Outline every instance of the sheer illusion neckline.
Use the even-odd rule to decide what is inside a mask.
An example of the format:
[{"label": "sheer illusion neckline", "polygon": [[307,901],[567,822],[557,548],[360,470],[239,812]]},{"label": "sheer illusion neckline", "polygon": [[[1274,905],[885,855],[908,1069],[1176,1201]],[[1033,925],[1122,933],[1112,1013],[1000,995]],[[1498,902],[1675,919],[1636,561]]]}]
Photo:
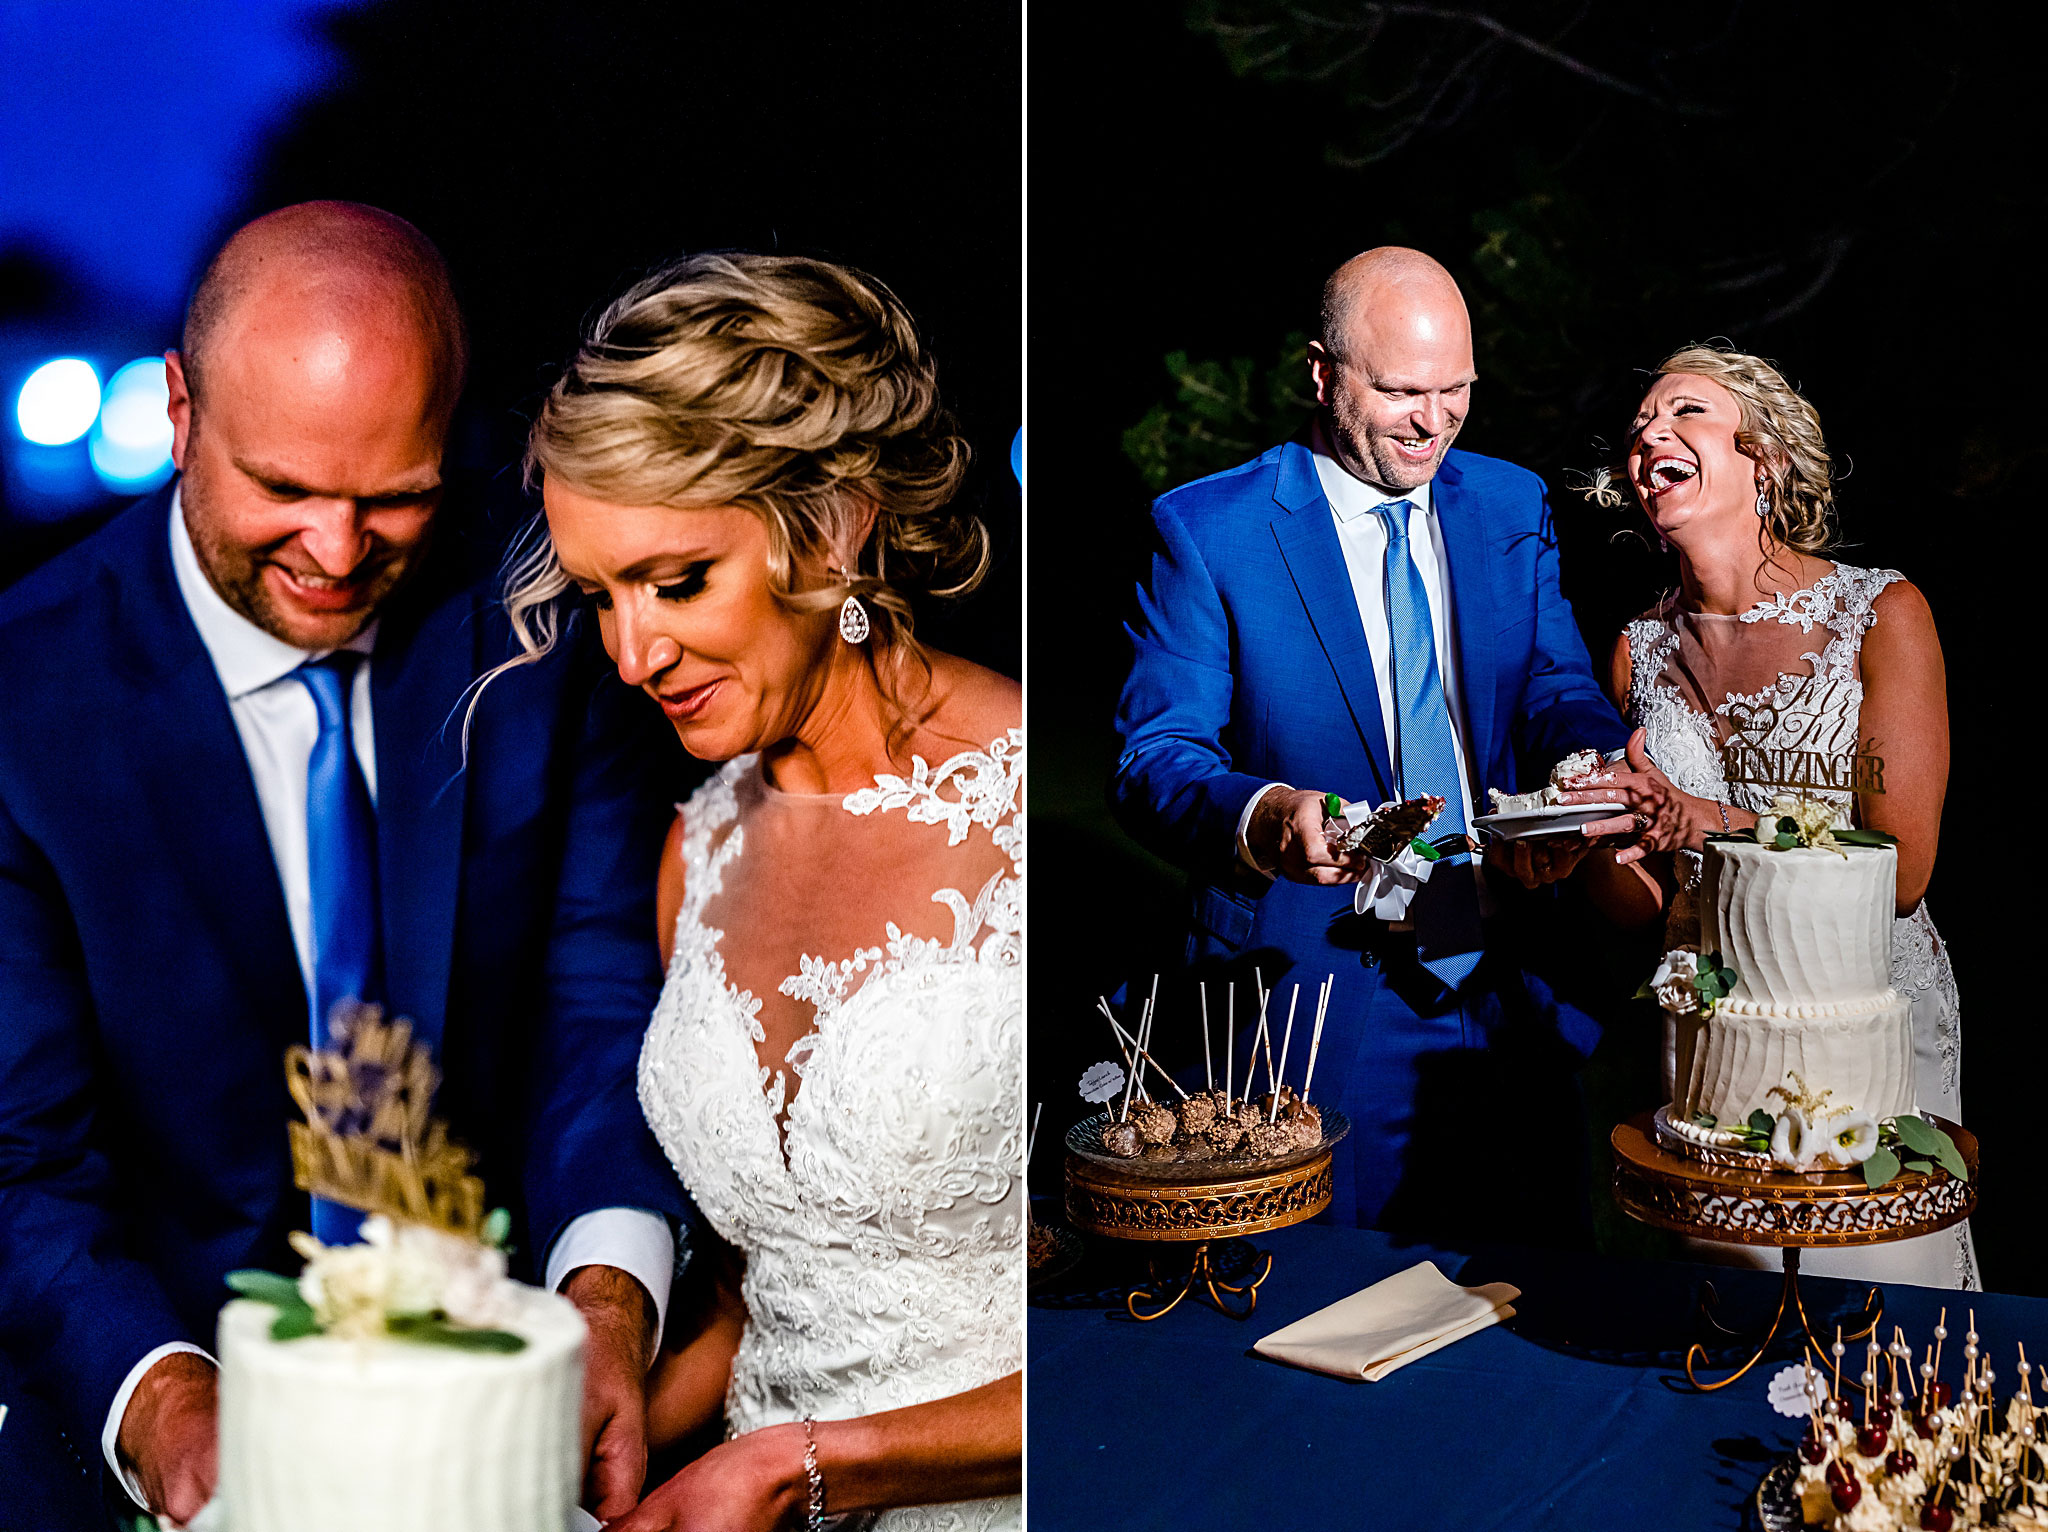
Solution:
[{"label": "sheer illusion neckline", "polygon": [[[953,912],[955,929],[952,942],[905,933],[893,918],[880,921],[882,942],[834,959],[802,952],[798,972],[782,977],[776,991],[814,1007],[809,1023],[776,1064],[763,1062],[756,1044],[766,1041],[760,998],[731,978],[722,949],[725,932],[706,923],[706,906],[723,887],[725,870],[745,852],[745,825],[736,821],[707,857],[700,893],[687,901],[686,910],[725,1005],[740,1025],[737,1039],[759,1072],[760,1088],[754,1093],[766,1112],[784,1177],[794,1177],[789,1148],[808,1071],[818,1056],[827,1026],[876,982],[905,968],[971,953],[974,939],[990,927],[990,914],[1004,884],[1014,885],[1021,871],[1019,830],[1014,822],[1022,753],[1022,729],[1013,727],[985,746],[958,750],[934,767],[914,753],[908,777],[878,771],[865,787],[850,793],[796,793],[774,787],[759,755],[731,763],[724,774],[729,788],[746,778],[769,801],[796,808],[826,807],[861,817],[902,807],[908,822],[949,826],[949,845],[961,844],[971,823],[988,825],[1009,866],[993,874],[971,902],[952,886],[936,890],[931,901]],[[738,805],[729,792],[730,813],[720,817],[738,820]]]},{"label": "sheer illusion neckline", "polygon": [[1790,591],[1771,591],[1740,611],[1725,613],[1708,611],[1688,605],[1681,589],[1672,589],[1654,611],[1667,621],[1680,616],[1693,620],[1754,623],[1770,617],[1797,622],[1801,611],[1824,601],[1844,583],[1847,566],[1831,562],[1828,570],[1805,585]]}]

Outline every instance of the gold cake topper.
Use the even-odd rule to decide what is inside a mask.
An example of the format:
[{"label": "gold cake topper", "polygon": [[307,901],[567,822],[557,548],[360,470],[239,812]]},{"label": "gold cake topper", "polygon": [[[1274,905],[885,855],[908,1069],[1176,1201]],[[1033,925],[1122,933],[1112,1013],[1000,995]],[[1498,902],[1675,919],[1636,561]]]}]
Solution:
[{"label": "gold cake topper", "polygon": [[312,1195],[359,1209],[473,1238],[480,1237],[485,1212],[483,1182],[471,1173],[475,1154],[449,1139],[445,1123],[428,1113],[439,1078],[426,1043],[412,1039],[412,1024],[404,1018],[387,1019],[377,1006],[345,1001],[335,1007],[329,1026],[331,1047],[293,1046],[286,1051],[287,1086],[306,1120],[288,1124],[296,1185]]},{"label": "gold cake topper", "polygon": [[1733,730],[1721,749],[1724,781],[1807,791],[1817,790],[1884,795],[1884,759],[1875,753],[1876,739],[1859,743],[1836,694],[1852,682],[1806,677],[1785,696],[1754,702],[1737,698],[1724,708]]}]

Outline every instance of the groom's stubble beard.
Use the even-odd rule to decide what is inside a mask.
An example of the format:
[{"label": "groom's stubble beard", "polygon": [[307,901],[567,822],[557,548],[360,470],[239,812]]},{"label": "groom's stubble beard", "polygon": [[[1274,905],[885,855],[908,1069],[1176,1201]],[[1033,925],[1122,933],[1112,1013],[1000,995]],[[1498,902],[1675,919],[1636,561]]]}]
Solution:
[{"label": "groom's stubble beard", "polygon": [[1427,465],[1417,465],[1403,459],[1385,438],[1385,431],[1372,420],[1345,381],[1341,366],[1330,368],[1330,404],[1323,412],[1323,424],[1341,465],[1353,475],[1389,492],[1406,492],[1431,481],[1443,463],[1443,456],[1463,424],[1463,416],[1450,417],[1435,438],[1436,451]]},{"label": "groom's stubble beard", "polygon": [[[225,517],[214,513],[206,473],[191,456],[192,468],[181,476],[179,490],[182,511],[198,562],[211,585],[229,607],[267,633],[292,647],[315,649],[345,645],[367,626],[421,563],[432,538],[432,522],[417,546],[401,552],[373,536],[372,546],[356,567],[377,566],[352,626],[338,636],[330,630],[314,642],[278,604],[265,582],[263,568],[298,534],[292,533],[262,545],[243,545],[225,534]],[[195,445],[199,430],[196,411],[192,431]]]}]

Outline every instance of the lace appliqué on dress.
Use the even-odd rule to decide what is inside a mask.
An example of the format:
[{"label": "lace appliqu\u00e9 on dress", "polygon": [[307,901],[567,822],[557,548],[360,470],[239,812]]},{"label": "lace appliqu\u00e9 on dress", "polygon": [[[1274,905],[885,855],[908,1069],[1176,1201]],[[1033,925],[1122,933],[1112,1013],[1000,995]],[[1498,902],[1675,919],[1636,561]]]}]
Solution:
[{"label": "lace appliqu\u00e9 on dress", "polygon": [[[804,1083],[789,1101],[784,1138],[774,1118],[782,1103],[758,1062],[759,1003],[731,989],[705,909],[746,846],[736,787],[757,764],[752,757],[730,763],[685,806],[682,846],[687,878],[667,980],[642,1050],[639,1094],[650,1125],[709,1222],[747,1257],[741,1292],[748,1313],[727,1396],[728,1427],[735,1434],[802,1417],[849,1418],[961,1393],[1021,1368],[1023,1332],[1022,899],[1021,730],[999,741],[849,795],[838,806],[855,817],[903,812],[906,824],[946,828],[949,849],[985,827],[1007,863],[971,895],[949,886],[929,896],[953,915],[951,937],[922,937],[904,929],[911,912],[876,911],[881,942],[836,959],[805,955],[780,991],[816,1007],[815,1023],[784,1058]],[[893,1532],[979,1532],[1021,1524],[1017,1497],[888,1510],[870,1524]]]}]

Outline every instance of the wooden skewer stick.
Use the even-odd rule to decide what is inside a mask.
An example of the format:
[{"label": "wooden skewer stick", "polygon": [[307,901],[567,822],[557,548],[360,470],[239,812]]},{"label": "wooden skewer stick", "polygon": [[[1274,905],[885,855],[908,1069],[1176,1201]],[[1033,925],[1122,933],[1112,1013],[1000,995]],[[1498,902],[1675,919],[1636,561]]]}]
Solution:
[{"label": "wooden skewer stick", "polygon": [[1319,999],[1310,1046],[1310,1052],[1301,1099],[1307,1102],[1319,1051],[1320,1038],[1322,1034],[1330,994],[1334,986],[1334,975],[1330,975],[1324,986]]},{"label": "wooden skewer stick", "polygon": [[1234,1002],[1235,980],[1228,982],[1227,995],[1226,1032],[1226,1081],[1224,1092],[1226,1102],[1231,1098],[1232,1092],[1234,1056]]},{"label": "wooden skewer stick", "polygon": [[1832,1393],[1839,1403],[1839,1378],[1841,1365],[1842,1347],[1842,1327],[1838,1324],[1833,1355],[1834,1367]]},{"label": "wooden skewer stick", "polygon": [[1200,1015],[1204,1049],[1205,1073],[1205,1090],[1213,1091],[1214,1086],[1210,1031],[1206,1000],[1206,981],[1201,981],[1198,987],[1200,1000]]},{"label": "wooden skewer stick", "polygon": [[1272,1102],[1269,1112],[1269,1124],[1276,1121],[1280,1104],[1279,1089],[1284,1082],[1292,1029],[1301,987],[1298,981],[1294,987],[1290,1002],[1286,1026],[1284,1031],[1279,1074],[1279,1083],[1274,1085]]},{"label": "wooden skewer stick", "polygon": [[[1258,1026],[1253,1038],[1248,1060],[1246,1088],[1243,1101],[1248,1105],[1255,1086],[1256,1065],[1262,1040],[1267,1037],[1267,1008],[1270,992],[1260,988],[1260,1008]],[[1268,1057],[1270,1052],[1268,1043]]]},{"label": "wooden skewer stick", "polygon": [[[1264,1014],[1260,1014],[1260,1038],[1266,1048],[1266,1095],[1273,1096],[1279,1092],[1274,1083],[1274,1033],[1266,1021]],[[1272,991],[1268,990],[1268,997],[1272,997]]]},{"label": "wooden skewer stick", "polygon": [[[1119,1121],[1127,1121],[1134,1091],[1138,1089],[1138,1077],[1141,1071],[1137,1061],[1127,1052],[1124,1056],[1127,1072],[1127,1079],[1122,1103],[1119,1112]],[[1102,1004],[1103,1011],[1120,1038],[1127,1035],[1108,1008],[1104,1000]]]},{"label": "wooden skewer stick", "polygon": [[1945,1329],[1946,1309],[1943,1307],[1938,1318],[1933,1360],[1935,1370],[1933,1376],[1934,1381],[1938,1382],[1941,1368],[1941,1348]]},{"label": "wooden skewer stick", "polygon": [[1918,1385],[1910,1358],[1910,1348],[1904,1341],[1902,1328],[1895,1325],[1895,1345],[1902,1352],[1906,1365],[1905,1372],[1908,1396],[1918,1399]]},{"label": "wooden skewer stick", "polygon": [[1187,1092],[1177,1083],[1149,1053],[1137,1039],[1131,1037],[1118,1026],[1119,1037],[1129,1041],[1136,1051],[1140,1066],[1148,1065],[1170,1086],[1178,1093],[1183,1100],[1189,1099]]}]

